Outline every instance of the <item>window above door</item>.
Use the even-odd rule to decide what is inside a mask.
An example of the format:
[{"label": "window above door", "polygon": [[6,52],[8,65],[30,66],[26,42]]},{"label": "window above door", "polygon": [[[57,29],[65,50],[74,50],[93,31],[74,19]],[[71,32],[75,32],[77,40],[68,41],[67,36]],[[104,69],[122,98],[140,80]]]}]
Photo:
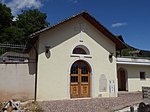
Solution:
[{"label": "window above door", "polygon": [[90,55],[89,49],[85,46],[83,45],[79,45],[77,46],[73,49],[72,55],[73,54],[79,54]]},{"label": "window above door", "polygon": [[71,56],[74,57],[78,57],[83,56],[87,58],[91,58],[90,52],[88,48],[86,46],[82,45],[78,45],[75,47],[74,48],[72,51],[72,52]]}]

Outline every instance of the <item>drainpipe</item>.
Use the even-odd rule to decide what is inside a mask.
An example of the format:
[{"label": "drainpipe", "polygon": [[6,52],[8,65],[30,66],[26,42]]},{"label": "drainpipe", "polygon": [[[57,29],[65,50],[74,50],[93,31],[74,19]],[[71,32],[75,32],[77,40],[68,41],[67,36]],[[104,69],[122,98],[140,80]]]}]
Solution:
[{"label": "drainpipe", "polygon": [[37,97],[37,77],[38,63],[38,52],[36,46],[32,45],[33,49],[34,47],[36,57],[36,61],[35,72],[35,82],[34,95],[34,101],[38,100],[36,99]]},{"label": "drainpipe", "polygon": [[[35,51],[35,53],[36,57],[35,55],[36,60],[35,58],[36,62],[34,63],[36,63],[35,70],[35,82],[34,95],[34,101],[38,100],[37,99],[37,77],[38,63],[38,53],[37,46],[35,45],[37,42],[37,40],[34,41],[35,44],[30,43],[29,45],[32,49],[32,46]],[[32,37],[29,37],[26,43],[26,46],[28,42],[32,40],[29,40],[33,38],[34,37],[30,38]],[[35,37],[34,38],[38,38],[39,36]],[[24,50],[25,50],[25,49],[24,48]],[[23,50],[23,52],[24,52],[24,51]]]},{"label": "drainpipe", "polygon": [[38,100],[36,99],[37,97],[37,77],[38,65],[38,53],[36,48],[36,67],[35,80],[35,87],[34,100],[34,101]]}]

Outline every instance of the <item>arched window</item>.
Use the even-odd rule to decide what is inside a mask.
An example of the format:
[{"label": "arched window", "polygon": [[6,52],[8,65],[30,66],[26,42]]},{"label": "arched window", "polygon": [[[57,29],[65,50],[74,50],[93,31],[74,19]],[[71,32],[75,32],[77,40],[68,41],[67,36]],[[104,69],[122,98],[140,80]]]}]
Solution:
[{"label": "arched window", "polygon": [[76,48],[73,50],[73,54],[87,54],[84,49],[80,48]]},{"label": "arched window", "polygon": [[90,53],[88,49],[86,49],[88,48],[82,45],[79,45],[75,47],[73,51],[73,54],[79,54],[90,55]]}]

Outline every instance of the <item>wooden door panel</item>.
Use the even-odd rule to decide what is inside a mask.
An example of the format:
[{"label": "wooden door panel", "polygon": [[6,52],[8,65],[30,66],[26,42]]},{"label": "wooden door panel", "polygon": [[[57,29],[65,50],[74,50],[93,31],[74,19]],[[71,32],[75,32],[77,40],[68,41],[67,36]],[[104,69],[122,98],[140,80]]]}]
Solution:
[{"label": "wooden door panel", "polygon": [[89,95],[89,86],[87,85],[81,85],[81,97],[88,97]]},{"label": "wooden door panel", "polygon": [[71,94],[71,97],[74,98],[78,98],[79,96],[79,89],[78,85],[71,85],[71,90],[70,88],[71,92],[70,90]]}]

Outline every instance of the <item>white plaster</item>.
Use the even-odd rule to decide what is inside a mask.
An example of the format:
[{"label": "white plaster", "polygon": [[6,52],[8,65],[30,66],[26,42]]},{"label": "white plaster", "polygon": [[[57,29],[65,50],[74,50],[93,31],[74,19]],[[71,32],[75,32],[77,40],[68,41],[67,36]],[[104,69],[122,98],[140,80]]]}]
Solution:
[{"label": "white plaster", "polygon": [[71,54],[71,57],[79,57],[84,56],[84,58],[92,58],[92,56],[90,55],[78,54]]},{"label": "white plaster", "polygon": [[83,42],[83,31],[81,31],[80,34],[80,40],[78,41]]},{"label": "white plaster", "polygon": [[68,95],[68,99],[70,99],[70,74],[68,74],[68,94],[67,92]]}]

